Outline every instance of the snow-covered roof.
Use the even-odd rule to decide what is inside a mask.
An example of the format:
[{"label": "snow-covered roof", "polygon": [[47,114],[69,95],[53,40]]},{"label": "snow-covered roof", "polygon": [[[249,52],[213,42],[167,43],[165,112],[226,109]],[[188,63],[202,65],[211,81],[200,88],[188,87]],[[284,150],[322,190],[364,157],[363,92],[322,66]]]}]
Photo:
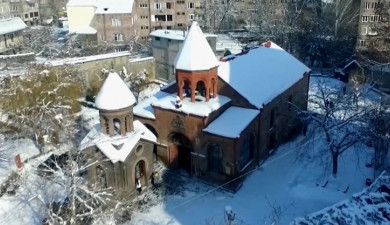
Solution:
[{"label": "snow-covered roof", "polygon": [[[156,30],[150,33],[150,36],[152,36],[164,38],[174,40],[184,40],[188,32],[187,31],[179,30],[172,30],[158,29],[160,30]],[[216,37],[219,35],[203,33],[205,37]]]},{"label": "snow-covered roof", "polygon": [[202,96],[198,96],[195,98],[199,98],[200,101],[191,102],[189,98],[184,98],[182,102],[182,107],[178,108],[175,107],[176,98],[178,97],[176,93],[164,97],[156,101],[151,104],[152,106],[174,111],[181,112],[190,115],[188,114],[199,116],[208,116],[212,112],[217,110],[224,105],[231,101],[229,97],[219,95],[216,99],[210,98],[209,102],[205,102]]},{"label": "snow-covered roof", "polygon": [[79,29],[74,33],[78,34],[96,34],[97,32],[97,30],[89,26],[85,26],[87,27],[83,27]]},{"label": "snow-covered roof", "polygon": [[1,35],[14,32],[25,29],[27,27],[26,25],[21,18],[17,17],[9,19],[1,20],[0,21],[0,35]]},{"label": "snow-covered roof", "polygon": [[[119,162],[124,162],[135,146],[139,141],[141,139],[153,142],[156,142],[157,139],[154,134],[143,125],[140,121],[137,120],[133,122],[134,131],[123,136],[118,135],[111,137],[108,135],[101,133],[100,128],[100,124],[96,124],[82,141],[80,144],[79,149],[81,151],[89,147],[94,146],[98,147],[101,152],[110,159],[114,163]],[[118,150],[115,146],[119,146],[122,145]]]},{"label": "snow-covered roof", "polygon": [[133,8],[134,0],[99,0],[98,3],[98,8],[95,12],[95,14],[115,14],[132,13]]},{"label": "snow-covered roof", "polygon": [[160,91],[136,105],[133,109],[133,114],[141,117],[151,119],[155,119],[154,110],[152,106],[151,105],[152,103],[169,95],[171,94],[161,91]]},{"label": "snow-covered roof", "polygon": [[250,109],[232,106],[232,107],[228,108],[225,112],[208,125],[203,131],[213,134],[229,138],[236,138],[240,137],[241,132],[249,125],[251,121],[253,121],[260,112],[257,110]]},{"label": "snow-covered roof", "polygon": [[214,68],[218,66],[218,62],[214,53],[207,41],[200,28],[198,23],[195,20],[192,24],[181,49],[179,51],[174,61],[174,65],[176,69],[189,71],[193,71],[208,70]]},{"label": "snow-covered roof", "polygon": [[354,60],[350,61],[346,66],[345,64],[344,69],[348,68],[351,64],[355,63],[359,68],[363,70],[363,68],[360,63],[356,60]]},{"label": "snow-covered roof", "polygon": [[96,0],[69,0],[67,4],[66,5],[67,7],[84,6],[95,6],[96,8],[98,1]]},{"label": "snow-covered roof", "polygon": [[101,88],[95,100],[95,104],[97,108],[105,110],[116,110],[126,108],[131,106],[135,104],[136,100],[134,96],[130,90],[116,72],[111,72],[106,79]]},{"label": "snow-covered roof", "polygon": [[82,57],[72,58],[68,58],[56,60],[45,61],[44,63],[48,65],[55,66],[60,66],[68,64],[76,64],[94,61],[104,59],[114,58],[117,57],[130,56],[130,53],[128,52],[115,52],[117,53],[112,53],[97,55]]},{"label": "snow-covered roof", "polygon": [[295,83],[302,78],[304,73],[310,71],[310,69],[290,54],[274,43],[270,42],[270,47],[262,46],[253,48],[245,54],[237,54],[234,58],[230,56],[230,60],[226,62],[221,62],[218,71],[219,77],[226,82],[253,105],[260,109],[264,103],[266,104],[290,87]]}]

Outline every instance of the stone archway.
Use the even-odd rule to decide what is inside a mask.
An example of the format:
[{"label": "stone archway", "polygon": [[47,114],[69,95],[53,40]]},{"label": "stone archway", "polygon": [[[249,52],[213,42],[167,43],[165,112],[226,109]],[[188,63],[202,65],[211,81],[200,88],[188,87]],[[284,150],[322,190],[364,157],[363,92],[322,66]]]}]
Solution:
[{"label": "stone archway", "polygon": [[170,149],[172,154],[170,155],[175,156],[176,156],[176,162],[178,163],[175,163],[178,168],[183,169],[189,173],[190,175],[191,173],[191,163],[192,165],[191,157],[191,153],[193,150],[192,144],[188,138],[183,134],[179,133],[172,133],[172,134],[168,136],[171,138],[169,138],[172,144]]},{"label": "stone archway", "polygon": [[138,179],[139,180],[140,180],[142,185],[145,185],[146,183],[146,164],[144,160],[139,160],[135,165],[134,170],[134,174],[135,179],[134,181],[136,185]]}]

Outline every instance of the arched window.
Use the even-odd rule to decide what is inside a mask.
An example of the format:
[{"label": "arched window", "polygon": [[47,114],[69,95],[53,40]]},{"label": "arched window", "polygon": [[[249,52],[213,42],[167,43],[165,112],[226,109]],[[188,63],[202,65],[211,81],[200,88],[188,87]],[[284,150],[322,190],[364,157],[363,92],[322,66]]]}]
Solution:
[{"label": "arched window", "polygon": [[141,179],[141,177],[143,177],[145,173],[144,174],[145,170],[145,162],[142,160],[141,160],[136,164],[135,169],[135,178],[137,179]]},{"label": "arched window", "polygon": [[250,135],[248,134],[245,138],[241,148],[240,163],[240,165],[241,169],[246,166],[253,157],[254,145],[254,135]]},{"label": "arched window", "polygon": [[113,121],[114,125],[114,132],[115,136],[117,134],[121,134],[121,121],[117,118],[116,117]]},{"label": "arched window", "polygon": [[184,81],[183,90],[183,94],[184,96],[189,97],[191,96],[191,92],[190,85],[188,81]]},{"label": "arched window", "polygon": [[205,85],[203,81],[200,81],[197,83],[196,90],[199,94],[200,95],[204,97],[206,97],[206,89]]},{"label": "arched window", "polygon": [[219,144],[211,143],[207,145],[208,163],[208,170],[214,172],[218,173],[222,173],[223,171],[223,166],[222,161],[223,163],[223,157],[222,150]]},{"label": "arched window", "polygon": [[103,187],[107,188],[106,172],[105,171],[99,164],[96,168],[96,172],[97,182],[102,185],[103,185]]}]

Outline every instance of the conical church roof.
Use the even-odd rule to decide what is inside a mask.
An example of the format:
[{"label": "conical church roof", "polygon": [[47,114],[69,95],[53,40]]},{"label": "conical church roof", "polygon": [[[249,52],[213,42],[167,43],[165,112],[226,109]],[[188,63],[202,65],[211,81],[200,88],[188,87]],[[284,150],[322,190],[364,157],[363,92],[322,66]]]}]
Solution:
[{"label": "conical church roof", "polygon": [[134,96],[130,90],[118,74],[114,72],[110,72],[108,76],[102,86],[95,100],[95,104],[98,109],[109,110],[116,110],[126,108],[131,106],[135,104],[136,100]]},{"label": "conical church roof", "polygon": [[209,70],[210,69],[218,66],[218,62],[214,53],[207,41],[200,28],[198,22],[194,21],[191,26],[189,31],[185,39],[182,47],[176,57],[174,63],[175,68],[180,70],[193,71]]}]

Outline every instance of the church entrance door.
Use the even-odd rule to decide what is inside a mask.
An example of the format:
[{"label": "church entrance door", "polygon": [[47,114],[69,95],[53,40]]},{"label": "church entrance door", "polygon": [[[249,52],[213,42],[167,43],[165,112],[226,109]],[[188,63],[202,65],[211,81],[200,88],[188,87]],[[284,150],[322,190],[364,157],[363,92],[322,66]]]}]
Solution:
[{"label": "church entrance door", "polygon": [[171,143],[177,147],[177,162],[178,160],[177,166],[182,169],[186,170],[190,175],[191,173],[191,153],[193,149],[190,141],[184,134],[179,133],[175,133],[171,134]]}]

